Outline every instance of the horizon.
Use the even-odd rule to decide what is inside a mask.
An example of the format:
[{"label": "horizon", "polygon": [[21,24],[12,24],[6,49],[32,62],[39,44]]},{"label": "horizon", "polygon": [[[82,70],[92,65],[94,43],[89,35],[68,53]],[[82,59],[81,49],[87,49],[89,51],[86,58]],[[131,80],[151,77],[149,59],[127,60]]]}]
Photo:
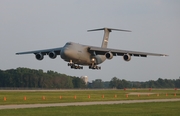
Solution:
[{"label": "horizon", "polygon": [[[19,67],[15,69],[14,68],[10,69],[2,70],[3,71],[11,70],[15,70],[19,68],[26,68],[32,70],[37,70],[37,71],[41,70],[44,72],[42,73],[47,73],[48,71],[52,71],[56,73],[56,71],[50,70],[45,71],[42,69],[33,69],[25,67]],[[122,79],[118,77],[115,78],[122,80],[125,80],[131,82],[145,82],[152,81],[156,81],[160,78],[158,78],[155,80],[139,81],[133,80],[135,81],[127,80],[122,78]],[[87,78],[89,77],[85,75],[79,76],[75,76],[66,74],[64,74],[68,76],[81,78],[82,77],[87,77]],[[115,76],[111,78],[110,79],[110,80],[107,80],[105,81],[100,78],[96,78],[99,79],[100,79],[104,82],[110,82],[111,80],[111,79],[115,77]],[[161,78],[160,79],[166,80],[164,79],[171,80],[176,80],[180,79],[180,77],[176,79],[171,79],[163,78],[165,79]],[[97,80],[96,79],[89,81],[88,79],[88,82],[93,83],[91,82]],[[63,74],[65,73],[61,73],[57,72],[59,74]],[[1,70],[1,69],[0,68],[0,70]]]}]

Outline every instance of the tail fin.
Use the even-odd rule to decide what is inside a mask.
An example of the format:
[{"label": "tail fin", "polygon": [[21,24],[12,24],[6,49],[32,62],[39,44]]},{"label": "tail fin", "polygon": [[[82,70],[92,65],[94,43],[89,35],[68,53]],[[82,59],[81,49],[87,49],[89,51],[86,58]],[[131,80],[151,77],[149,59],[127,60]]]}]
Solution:
[{"label": "tail fin", "polygon": [[88,30],[88,32],[91,31],[95,31],[104,30],[104,35],[101,47],[103,48],[107,48],[108,41],[109,37],[109,34],[112,30],[119,31],[132,32],[128,30],[115,29],[109,28],[101,28],[99,29]]}]

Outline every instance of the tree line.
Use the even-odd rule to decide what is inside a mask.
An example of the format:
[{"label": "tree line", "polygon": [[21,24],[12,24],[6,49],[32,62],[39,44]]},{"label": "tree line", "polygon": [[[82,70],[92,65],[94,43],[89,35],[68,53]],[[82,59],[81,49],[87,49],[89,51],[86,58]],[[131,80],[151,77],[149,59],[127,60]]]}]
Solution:
[{"label": "tree line", "polygon": [[114,77],[109,81],[105,81],[105,82],[100,79],[93,80],[92,83],[88,83],[87,86],[85,83],[81,78],[73,76],[70,76],[52,71],[43,72],[43,70],[37,70],[25,68],[18,68],[16,69],[11,69],[3,71],[4,70],[0,70],[0,87],[2,88],[6,87],[17,88],[39,88],[46,89],[44,88],[52,89],[50,88],[64,89],[83,88],[91,88],[95,89],[106,88],[115,88],[119,89],[128,88],[180,88],[180,79],[172,79],[174,80],[169,79],[165,79],[159,78],[156,81],[152,80],[144,82],[140,82],[128,81],[124,79],[120,79],[116,77]]},{"label": "tree line", "polygon": [[109,81],[104,82],[100,79],[97,79],[93,81],[92,82],[92,83],[88,85],[88,88],[114,88],[118,89],[131,88],[180,88],[180,79],[176,79],[170,80],[172,79],[167,79],[157,78],[159,79],[155,81],[153,80],[148,81],[144,82],[140,82],[128,81],[124,79],[120,79],[116,77],[114,77]]},{"label": "tree line", "polygon": [[127,81],[123,79],[122,80],[117,78],[118,77],[113,77],[110,82],[109,86],[112,88],[116,88],[120,89],[127,88],[180,88],[180,79],[176,79],[170,80],[172,79],[166,79],[158,78],[158,80],[154,81],[155,80],[151,80],[144,82],[137,82]]},{"label": "tree line", "polygon": [[81,78],[73,76],[69,76],[64,74],[62,74],[52,71],[43,72],[43,70],[37,70],[25,68],[16,68],[18,69],[13,69],[2,71],[4,70],[0,70],[0,87],[11,87],[28,88],[84,88],[86,87],[85,83]]}]

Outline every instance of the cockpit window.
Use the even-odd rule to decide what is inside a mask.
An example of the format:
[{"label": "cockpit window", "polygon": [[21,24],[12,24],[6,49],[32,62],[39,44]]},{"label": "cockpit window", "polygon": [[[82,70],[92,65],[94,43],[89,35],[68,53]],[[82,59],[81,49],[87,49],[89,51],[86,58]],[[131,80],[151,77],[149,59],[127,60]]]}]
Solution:
[{"label": "cockpit window", "polygon": [[73,45],[71,44],[73,43],[70,42],[66,43],[66,45]]}]

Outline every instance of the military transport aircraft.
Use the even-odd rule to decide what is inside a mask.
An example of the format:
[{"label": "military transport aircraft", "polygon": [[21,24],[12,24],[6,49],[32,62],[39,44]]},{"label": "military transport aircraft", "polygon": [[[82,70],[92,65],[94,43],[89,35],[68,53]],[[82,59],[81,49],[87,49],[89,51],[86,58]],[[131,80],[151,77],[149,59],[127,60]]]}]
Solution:
[{"label": "military transport aircraft", "polygon": [[49,49],[39,50],[34,51],[22,52],[16,53],[17,55],[24,54],[31,54],[31,53],[35,54],[35,56],[37,60],[42,60],[46,54],[47,55],[51,58],[54,59],[58,56],[56,55],[60,55],[63,60],[67,62],[68,62],[68,66],[69,66],[73,69],[83,69],[83,65],[85,66],[89,66],[89,69],[101,69],[100,65],[99,67],[98,65],[102,63],[107,59],[112,59],[114,55],[115,56],[122,56],[125,61],[129,61],[131,60],[131,56],[142,57],[147,57],[148,55],[155,56],[168,56],[164,54],[162,54],[150,53],[134,51],[122,50],[107,48],[108,41],[109,37],[109,33],[113,30],[114,31],[119,31],[132,32],[128,30],[117,29],[107,28],[103,28],[99,29],[87,30],[90,31],[95,31],[104,30],[104,35],[101,47],[99,47],[84,45],[72,42],[68,42],[62,47]]}]

